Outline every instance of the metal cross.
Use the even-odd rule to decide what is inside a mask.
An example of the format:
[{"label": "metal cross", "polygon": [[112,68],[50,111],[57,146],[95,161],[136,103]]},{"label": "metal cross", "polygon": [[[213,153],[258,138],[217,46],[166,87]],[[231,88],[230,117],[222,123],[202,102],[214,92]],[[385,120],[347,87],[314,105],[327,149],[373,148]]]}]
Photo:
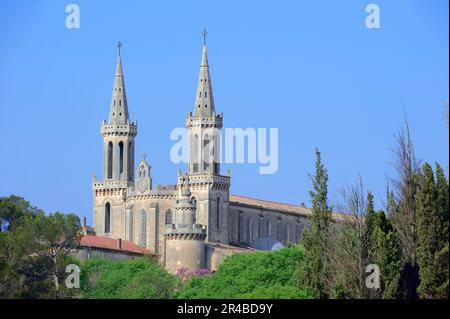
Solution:
[{"label": "metal cross", "polygon": [[202,33],[203,37],[203,43],[206,44],[206,38],[207,32],[205,28],[204,29]]},{"label": "metal cross", "polygon": [[119,52],[119,57],[121,54],[120,50],[121,52],[122,43],[119,41],[117,45]]}]

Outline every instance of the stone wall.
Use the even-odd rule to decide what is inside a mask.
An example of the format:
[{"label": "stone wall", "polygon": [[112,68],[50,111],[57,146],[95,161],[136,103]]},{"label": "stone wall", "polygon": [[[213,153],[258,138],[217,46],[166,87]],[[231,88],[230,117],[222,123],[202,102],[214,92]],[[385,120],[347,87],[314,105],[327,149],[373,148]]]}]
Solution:
[{"label": "stone wall", "polygon": [[292,212],[282,211],[269,208],[248,205],[241,203],[230,201],[229,210],[230,228],[229,226],[230,236],[230,243],[248,244],[259,238],[269,237],[279,241],[284,244],[293,243],[298,243],[304,228],[308,223],[308,216]]}]

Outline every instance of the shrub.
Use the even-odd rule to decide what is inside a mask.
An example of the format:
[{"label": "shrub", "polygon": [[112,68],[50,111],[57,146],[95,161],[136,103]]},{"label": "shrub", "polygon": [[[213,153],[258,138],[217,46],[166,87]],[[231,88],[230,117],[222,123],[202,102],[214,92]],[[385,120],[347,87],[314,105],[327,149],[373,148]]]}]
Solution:
[{"label": "shrub", "polygon": [[96,259],[85,261],[81,267],[81,287],[84,298],[103,299],[115,298],[124,299],[161,299],[170,298],[179,284],[179,280],[164,270],[157,262],[150,258],[139,258],[139,259],[119,261],[110,261],[102,259]]},{"label": "shrub", "polygon": [[223,263],[215,273],[207,276],[200,276],[192,278],[180,291],[175,294],[175,298],[307,298],[311,296],[306,291],[292,287],[292,275],[297,266],[303,259],[303,253],[298,246],[291,246],[275,252],[258,252],[235,254],[226,258]]}]

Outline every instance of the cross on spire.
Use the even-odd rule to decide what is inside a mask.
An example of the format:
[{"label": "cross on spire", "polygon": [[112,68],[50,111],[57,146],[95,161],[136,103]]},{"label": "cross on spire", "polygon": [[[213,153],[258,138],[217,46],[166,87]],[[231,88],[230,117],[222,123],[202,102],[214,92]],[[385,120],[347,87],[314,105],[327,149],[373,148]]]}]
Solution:
[{"label": "cross on spire", "polygon": [[117,44],[119,55],[120,56],[121,55],[121,51],[122,43],[119,41]]},{"label": "cross on spire", "polygon": [[206,29],[205,27],[202,33],[203,37],[203,44],[206,45],[206,36],[208,32],[207,33]]}]

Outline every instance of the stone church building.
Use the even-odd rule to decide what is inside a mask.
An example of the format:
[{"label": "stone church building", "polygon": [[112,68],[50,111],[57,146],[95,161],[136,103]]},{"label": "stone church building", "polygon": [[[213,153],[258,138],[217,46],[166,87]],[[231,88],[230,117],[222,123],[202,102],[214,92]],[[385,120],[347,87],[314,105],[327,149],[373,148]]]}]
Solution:
[{"label": "stone church building", "polygon": [[218,151],[220,140],[217,131],[222,128],[224,117],[214,103],[211,78],[208,61],[206,43],[204,34],[200,71],[194,105],[186,117],[186,127],[189,133],[189,163],[186,174],[179,171],[177,181],[170,185],[153,185],[150,165],[143,155],[135,167],[135,146],[138,129],[137,123],[130,120],[120,49],[120,43],[108,122],[104,120],[101,125],[101,134],[103,138],[103,179],[98,180],[94,177],[92,185],[93,197],[93,230],[89,236],[133,244],[156,256],[169,271],[173,272],[183,267],[193,270],[205,267],[214,271],[226,255],[258,249],[258,242],[271,243],[297,243],[311,211],[305,207],[278,203],[230,194],[230,173],[222,174]]}]

